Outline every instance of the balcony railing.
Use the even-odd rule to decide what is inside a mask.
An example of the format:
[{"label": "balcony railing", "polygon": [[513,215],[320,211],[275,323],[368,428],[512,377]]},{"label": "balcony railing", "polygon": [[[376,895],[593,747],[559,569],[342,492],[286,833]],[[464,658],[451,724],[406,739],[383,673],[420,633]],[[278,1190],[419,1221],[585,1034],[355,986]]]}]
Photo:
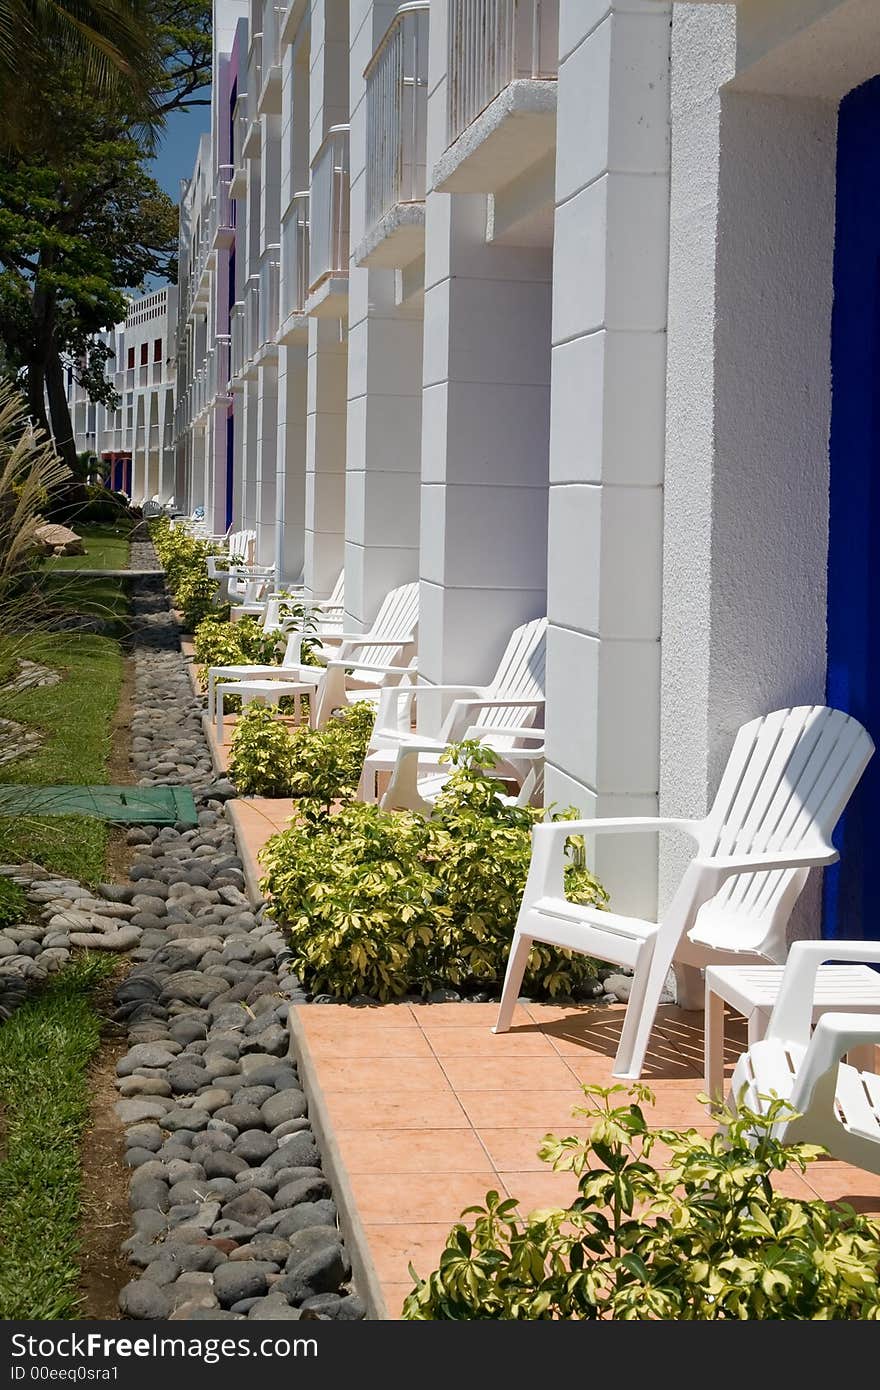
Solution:
[{"label": "balcony railing", "polygon": [[262,47],[261,57],[265,76],[270,68],[279,66],[281,61],[281,35],[286,7],[269,2],[265,7],[263,14]]},{"label": "balcony railing", "polygon": [[311,165],[309,288],[313,290],[328,276],[348,273],[349,265],[349,125],[337,125],[329,130]]},{"label": "balcony railing", "polygon": [[245,161],[244,146],[248,131],[250,122],[247,93],[239,93],[235,105],[233,116],[233,165],[235,170],[243,169]]},{"label": "balcony railing", "polygon": [[426,130],[429,3],[410,3],[401,7],[365,70],[367,109],[366,220],[368,231],[396,204],[424,200],[426,181]]},{"label": "balcony railing", "polygon": [[259,345],[274,342],[279,325],[280,265],[280,246],[272,245],[266,248],[265,256],[260,266],[259,279]]},{"label": "balcony railing", "polygon": [[219,165],[217,188],[213,208],[212,247],[229,246],[235,227],[235,202],[230,193],[230,187],[233,171],[232,165]]},{"label": "balcony railing", "polygon": [[218,334],[215,338],[215,345],[214,354],[216,382],[216,394],[222,397],[227,395],[230,376],[230,334]]},{"label": "balcony railing", "polygon": [[284,300],[282,307],[282,315],[285,320],[293,314],[302,314],[308,292],[309,274],[309,191],[295,193],[282,224],[282,245]]},{"label": "balcony railing", "polygon": [[452,143],[483,110],[515,79],[555,79],[558,71],[558,20],[559,0],[449,0],[448,29],[448,143]]},{"label": "balcony railing", "polygon": [[251,276],[248,281],[245,292],[246,346],[246,357],[245,366],[254,357],[260,345],[260,281],[258,276]]},{"label": "balcony railing", "polygon": [[246,334],[245,303],[240,301],[233,305],[230,317],[230,379],[240,375],[244,367],[246,356]]}]

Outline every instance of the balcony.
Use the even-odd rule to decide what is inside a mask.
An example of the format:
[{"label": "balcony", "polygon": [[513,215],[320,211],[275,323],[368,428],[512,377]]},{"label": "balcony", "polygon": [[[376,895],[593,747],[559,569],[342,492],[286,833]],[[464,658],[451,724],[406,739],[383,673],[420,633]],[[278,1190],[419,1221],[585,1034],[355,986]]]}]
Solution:
[{"label": "balcony", "polygon": [[448,27],[447,150],[433,170],[433,187],[443,192],[498,193],[555,150],[556,108],[556,81],[558,66],[558,0],[450,0]]},{"label": "balcony", "polygon": [[233,147],[233,158],[229,189],[230,198],[244,197],[247,192],[246,159],[244,148],[250,121],[248,110],[247,92],[239,92],[233,111],[232,127]]},{"label": "balcony", "polygon": [[424,253],[424,222],[429,4],[412,2],[399,9],[365,70],[367,112],[366,235],[354,254],[356,264],[388,268],[405,267]]},{"label": "balcony", "polygon": [[261,145],[261,124],[259,118],[259,104],[263,75],[263,37],[261,32],[252,34],[250,48],[248,85],[249,91],[256,94],[253,100],[248,95],[247,106],[248,122],[242,145],[243,154],[247,160],[259,158]]},{"label": "balcony", "polygon": [[347,124],[330,128],[311,165],[309,253],[309,293],[305,308],[306,313],[320,317],[347,318],[349,254],[349,128]]},{"label": "balcony", "polygon": [[259,114],[281,115],[281,102],[282,78],[281,71],[282,29],[286,7],[270,3],[265,6],[263,17],[262,50],[262,78],[258,106]]},{"label": "balcony", "polygon": [[245,305],[242,300],[233,305],[230,316],[230,381],[234,381],[242,375],[246,359],[246,332]]},{"label": "balcony", "polygon": [[281,325],[279,341],[289,343],[307,340],[307,322],[304,312],[308,291],[309,275],[309,191],[302,191],[294,194],[289,207],[282,220],[282,278],[283,296],[280,309]]},{"label": "balcony", "polygon": [[233,173],[233,165],[220,165],[218,172],[217,190],[213,206],[212,235],[212,250],[229,248],[234,240],[235,224],[235,203],[231,193],[231,185]]},{"label": "balcony", "polygon": [[259,272],[259,300],[258,345],[261,360],[271,355],[277,355],[276,339],[279,323],[280,277],[280,245],[270,245],[266,250]]},{"label": "balcony", "polygon": [[215,338],[214,358],[215,370],[215,395],[222,399],[229,399],[229,384],[231,373],[231,339],[229,334],[217,334]]},{"label": "balcony", "polygon": [[258,275],[252,275],[246,284],[244,304],[245,308],[245,359],[243,369],[243,375],[250,378],[256,375],[254,360],[260,345],[260,280]]}]

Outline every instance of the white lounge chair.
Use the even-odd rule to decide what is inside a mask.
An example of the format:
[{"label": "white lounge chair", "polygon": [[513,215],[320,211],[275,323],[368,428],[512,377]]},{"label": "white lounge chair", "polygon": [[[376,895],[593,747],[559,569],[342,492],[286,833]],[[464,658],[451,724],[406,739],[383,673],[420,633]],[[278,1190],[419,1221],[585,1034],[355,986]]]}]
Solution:
[{"label": "white lounge chair", "polygon": [[[315,699],[314,727],[323,727],[334,711],[360,700],[378,702],[382,688],[412,677],[413,667],[404,663],[412,661],[418,618],[419,584],[414,582],[391,590],[384,600],[370,629],[366,633],[336,632],[326,634],[338,645],[338,653],[325,663]],[[302,670],[306,679],[315,668],[305,666]],[[302,629],[298,636],[306,639],[314,635]]]},{"label": "white lounge chair", "polygon": [[[514,748],[523,743],[519,733],[523,726],[532,726],[543,708],[547,618],[538,618],[514,629],[491,682],[487,686],[437,685],[419,682],[386,688],[380,695],[376,721],[359,783],[358,796],[363,801],[376,801],[378,773],[394,770],[399,748],[418,743],[421,749],[420,762],[423,768],[436,768],[438,754],[450,744],[462,740],[468,727],[476,723],[493,733],[492,748],[503,757],[505,747]],[[420,690],[432,700],[452,697],[452,702],[435,738],[426,738],[424,733],[411,730],[411,710]],[[499,775],[517,776],[517,767],[502,761],[498,768]]]},{"label": "white lounge chair", "polygon": [[[435,743],[426,744],[416,742],[398,747],[390,782],[380,801],[383,810],[410,809],[429,817],[437,800],[456,769],[450,764],[442,763]],[[501,740],[497,728],[475,725],[465,731],[464,738],[477,740],[498,754],[505,767],[515,769],[518,774],[519,788],[514,795],[503,794],[502,799],[510,804],[525,806],[538,803],[543,791],[544,730],[531,728],[505,729]],[[500,764],[487,770],[487,775],[494,776],[501,772]],[[517,745],[512,747],[511,738],[516,738]]]},{"label": "white lounge chair", "polygon": [[[693,973],[687,987],[695,995],[693,972],[704,965],[764,960],[781,964],[786,957],[785,927],[811,867],[828,865],[839,858],[830,835],[875,748],[865,729],[850,716],[825,707],[807,706],[777,711],[746,724],[739,731],[711,811],[703,820],[656,817],[611,818],[545,824],[534,827],[531,865],[511,949],[495,1032],[508,1029],[533,940],[546,942],[633,969],[634,978],[614,1067],[616,1077],[639,1077],[660,997],[670,966]],[[696,843],[696,852],[659,923],[569,903],[564,894],[564,845],[569,834],[652,832],[666,827],[681,830]]]},{"label": "white lounge chair", "polygon": [[783,1098],[799,1116],[773,1124],[773,1134],[789,1143],[806,1142],[822,1144],[833,1157],[880,1174],[880,1080],[875,1067],[863,1072],[841,1061],[848,1050],[880,1045],[880,1013],[823,1013],[810,1034],[817,972],[827,961],[880,963],[880,943],[861,941],[812,941],[793,943],[765,1037],[752,1045],[736,1064],[731,1083],[730,1102],[766,1116],[772,1097]]},{"label": "white lounge chair", "polygon": [[[284,597],[298,603],[304,608],[315,614],[335,618],[341,626],[344,610],[344,572],[341,571],[331,591],[326,597],[311,595],[303,584],[284,585]],[[271,600],[283,597],[273,591],[258,599],[236,605],[233,611],[233,617],[250,616],[260,617]]]}]

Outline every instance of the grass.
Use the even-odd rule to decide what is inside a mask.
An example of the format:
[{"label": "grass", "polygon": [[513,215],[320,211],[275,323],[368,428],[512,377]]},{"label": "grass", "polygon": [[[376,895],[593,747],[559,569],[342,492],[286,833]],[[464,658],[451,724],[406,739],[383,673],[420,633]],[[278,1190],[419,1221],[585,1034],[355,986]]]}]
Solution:
[{"label": "grass", "polygon": [[78,526],[74,523],[72,527],[82,538],[86,551],[86,555],[64,556],[49,556],[44,563],[44,569],[49,572],[84,569],[124,569],[128,567],[130,548],[129,541],[130,525],[124,522],[117,524],[103,523]]},{"label": "grass", "polygon": [[[121,649],[115,639],[86,633],[41,633],[0,644],[0,667],[10,665],[10,653],[62,671],[59,684],[0,698],[0,716],[44,730],[44,744],[31,756],[0,766],[0,783],[17,785],[100,784],[107,782],[107,762],[111,745],[111,724],[119,696],[123,670]],[[108,831],[104,822],[80,817],[23,817],[0,819],[0,861],[11,862],[33,859],[53,871],[74,876],[93,883],[103,876]]]},{"label": "grass", "polygon": [[0,1319],[72,1319],[78,1314],[78,1296],[81,1205],[80,1147],[89,1116],[88,1069],[100,1043],[101,1019],[91,996],[114,968],[112,960],[86,955],[56,976],[44,991],[27,1001],[0,1029],[0,1112],[6,1129],[0,1159]]}]

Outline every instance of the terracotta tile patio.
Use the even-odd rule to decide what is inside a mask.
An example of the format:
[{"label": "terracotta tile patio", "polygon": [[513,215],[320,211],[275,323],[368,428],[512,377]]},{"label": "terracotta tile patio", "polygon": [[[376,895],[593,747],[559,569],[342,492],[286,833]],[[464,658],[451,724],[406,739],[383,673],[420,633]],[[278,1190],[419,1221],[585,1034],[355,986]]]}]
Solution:
[{"label": "terracotta tile patio", "polygon": [[[415,1006],[402,1004],[366,1009],[309,1005],[295,1009],[294,1027],[324,1126],[330,1132],[389,1317],[397,1317],[411,1285],[408,1264],[425,1274],[435,1267],[449,1230],[465,1206],[482,1201],[491,1187],[518,1198],[525,1209],[570,1200],[577,1190],[573,1175],[553,1172],[535,1156],[545,1132],[584,1133],[570,1111],[584,1100],[579,1082],[609,1082],[623,1007],[561,1008],[549,1005],[519,1006],[510,1034],[497,1038],[489,1031],[495,1016],[495,1005],[459,1004]],[[643,1077],[657,1093],[656,1123],[711,1132],[714,1127],[695,1096],[703,1089],[702,1017],[669,1007],[661,1009]],[[811,1167],[807,1179],[789,1173],[780,1180],[780,1189],[800,1197],[844,1198],[866,1212],[880,1213],[880,1179],[829,1159]],[[742,1048],[742,1020],[730,1019],[727,1027],[728,1071]]]}]

